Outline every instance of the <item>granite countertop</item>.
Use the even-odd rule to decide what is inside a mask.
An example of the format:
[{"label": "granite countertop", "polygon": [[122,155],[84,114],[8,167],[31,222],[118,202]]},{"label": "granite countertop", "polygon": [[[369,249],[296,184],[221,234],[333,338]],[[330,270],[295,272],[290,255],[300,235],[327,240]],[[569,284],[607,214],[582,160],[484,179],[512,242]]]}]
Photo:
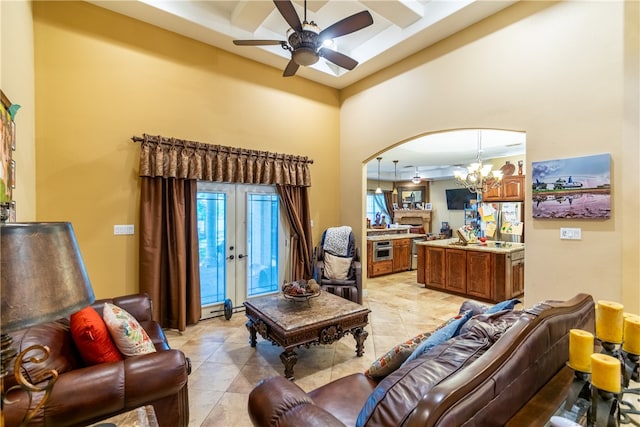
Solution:
[{"label": "granite countertop", "polygon": [[469,244],[466,246],[453,244],[459,241],[458,237],[449,239],[424,241],[418,241],[417,244],[420,245],[467,250],[483,251],[497,253],[507,254],[520,251],[524,251],[525,247],[525,243],[500,242],[500,247],[497,247],[495,241],[488,241],[484,244]]},{"label": "granite countertop", "polygon": [[370,236],[366,236],[368,241],[380,241],[400,239],[410,239],[424,237],[426,236],[426,234],[408,233],[403,233],[399,234],[383,234]]}]

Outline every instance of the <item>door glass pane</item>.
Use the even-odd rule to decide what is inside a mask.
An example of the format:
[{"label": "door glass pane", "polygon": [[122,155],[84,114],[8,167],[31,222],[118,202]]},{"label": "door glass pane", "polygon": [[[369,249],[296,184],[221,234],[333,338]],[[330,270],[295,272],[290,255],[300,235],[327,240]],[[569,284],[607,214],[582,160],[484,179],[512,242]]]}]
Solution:
[{"label": "door glass pane", "polygon": [[227,202],[225,193],[207,192],[198,192],[197,197],[197,210],[200,265],[201,297],[202,306],[223,302],[225,298],[226,270],[225,254],[226,240],[226,230],[225,223],[227,207]]},{"label": "door glass pane", "polygon": [[279,203],[277,194],[251,194],[247,194],[247,247],[248,263],[247,276],[247,293],[249,297],[278,291],[278,235]]}]

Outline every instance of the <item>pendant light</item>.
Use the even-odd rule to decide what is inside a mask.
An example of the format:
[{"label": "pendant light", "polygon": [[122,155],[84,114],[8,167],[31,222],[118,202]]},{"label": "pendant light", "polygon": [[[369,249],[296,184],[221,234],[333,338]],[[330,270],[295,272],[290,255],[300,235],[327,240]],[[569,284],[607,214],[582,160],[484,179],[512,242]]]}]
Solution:
[{"label": "pendant light", "polygon": [[415,175],[411,180],[413,184],[420,184],[422,180],[418,173],[418,169],[419,168],[415,167]]},{"label": "pendant light", "polygon": [[376,194],[382,194],[382,190],[380,186],[380,162],[382,159],[382,157],[377,157],[378,165],[378,170],[377,177],[378,183],[377,187],[375,191]]},{"label": "pendant light", "polygon": [[398,193],[397,186],[396,188],[397,174],[397,166],[398,160],[393,160],[394,166],[394,178],[392,194],[395,195],[399,194]]}]

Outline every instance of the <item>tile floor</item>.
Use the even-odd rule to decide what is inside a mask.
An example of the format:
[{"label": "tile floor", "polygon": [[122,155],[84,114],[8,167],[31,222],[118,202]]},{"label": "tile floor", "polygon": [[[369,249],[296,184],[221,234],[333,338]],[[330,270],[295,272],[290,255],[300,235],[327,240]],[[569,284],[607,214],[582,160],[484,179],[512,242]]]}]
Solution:
[{"label": "tile floor", "polygon": [[[210,427],[214,426],[235,427],[252,426],[247,411],[248,394],[259,380],[267,376],[283,374],[283,366],[279,358],[282,349],[259,337],[257,347],[252,349],[248,344],[249,334],[245,327],[246,319],[243,312],[235,313],[228,321],[221,317],[203,321],[180,334],[174,330],[166,331],[171,347],[181,349],[191,358],[192,372],[189,378],[190,427]],[[457,313],[464,298],[428,290],[416,283],[416,271],[410,271],[369,280],[364,305],[371,309],[364,355],[360,358],[355,355],[355,342],[350,335],[331,345],[297,349],[298,360],[294,367],[296,382],[303,390],[310,390],[349,374],[366,370],[373,361],[399,342],[431,329]]]}]

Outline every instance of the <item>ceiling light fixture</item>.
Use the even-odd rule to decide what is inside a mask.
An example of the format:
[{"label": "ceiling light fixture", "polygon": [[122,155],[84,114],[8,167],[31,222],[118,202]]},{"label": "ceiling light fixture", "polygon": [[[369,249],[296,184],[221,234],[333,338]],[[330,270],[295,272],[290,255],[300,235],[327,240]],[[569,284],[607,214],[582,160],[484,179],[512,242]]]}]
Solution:
[{"label": "ceiling light fixture", "polygon": [[457,184],[465,187],[472,193],[480,194],[500,185],[502,178],[502,171],[492,171],[492,165],[483,165],[482,160],[482,147],[481,143],[482,137],[482,132],[478,129],[477,134],[478,153],[477,151],[477,162],[471,164],[467,167],[467,171],[461,170],[454,171],[454,178]]},{"label": "ceiling light fixture", "polygon": [[375,191],[376,194],[382,194],[382,190],[380,186],[380,162],[382,159],[382,157],[377,157],[378,165],[378,173],[377,175],[378,183],[377,187]]},{"label": "ceiling light fixture", "polygon": [[398,193],[397,186],[396,188],[397,174],[397,166],[398,160],[393,160],[394,166],[394,178],[392,194],[395,195],[399,194]]},{"label": "ceiling light fixture", "polygon": [[419,184],[422,182],[422,178],[421,178],[418,173],[418,169],[416,166],[415,171],[415,175],[411,180],[413,184]]}]

